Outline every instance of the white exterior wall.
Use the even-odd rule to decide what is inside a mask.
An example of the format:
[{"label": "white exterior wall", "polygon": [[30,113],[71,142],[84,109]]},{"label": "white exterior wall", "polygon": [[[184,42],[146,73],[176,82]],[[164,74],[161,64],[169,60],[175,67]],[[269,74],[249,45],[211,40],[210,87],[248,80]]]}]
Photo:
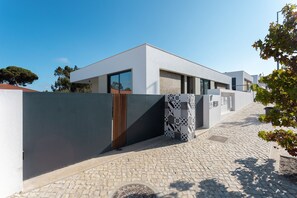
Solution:
[{"label": "white exterior wall", "polygon": [[[213,126],[220,121],[221,117],[221,97],[218,95],[204,95],[203,98],[203,128],[209,128]],[[214,102],[217,102],[218,106],[214,106]]]},{"label": "white exterior wall", "polygon": [[[243,87],[242,85],[244,84],[243,73],[244,72],[226,72],[226,75],[228,75],[233,78],[236,78],[236,90],[241,91],[243,91]],[[231,90],[232,88],[232,82],[231,84]]]},{"label": "white exterior wall", "polygon": [[[88,83],[83,81],[84,80],[104,75],[126,70],[131,69],[132,71],[132,85],[133,93],[142,94],[146,94],[147,85],[146,84],[146,46],[142,45],[135,48],[126,51],[111,57],[95,63],[88,66],[80,69],[71,73],[70,76],[71,82],[81,82]],[[99,90],[103,90],[103,84],[100,85],[101,80],[99,78]],[[107,80],[106,78],[106,84]],[[106,85],[107,90],[107,84]]]},{"label": "white exterior wall", "polygon": [[255,93],[253,92],[235,92],[235,96],[234,107],[235,111],[239,110],[244,107],[248,105],[249,104],[251,104],[254,100]]},{"label": "white exterior wall", "polygon": [[91,84],[91,89],[92,93],[99,93],[99,89],[98,80],[100,78],[97,77],[95,78],[89,81],[92,81],[90,82]]},{"label": "white exterior wall", "polygon": [[99,76],[99,93],[107,93],[108,89],[107,91],[107,75],[102,75],[104,76]]},{"label": "white exterior wall", "polygon": [[231,78],[226,75],[206,67],[199,65],[195,63],[174,55],[164,51],[148,45],[146,45],[146,59],[147,57],[146,64],[147,64],[146,71],[146,84],[147,94],[160,94],[159,74],[159,70],[163,70],[186,75],[205,79],[226,84],[231,85]]},{"label": "white exterior wall", "polygon": [[[107,88],[107,78],[104,77],[105,85],[100,77],[104,75],[131,69],[132,71],[132,89],[134,94],[160,94],[160,70],[178,73],[185,76],[189,76],[206,79],[213,81],[231,85],[231,77],[211,69],[177,56],[151,46],[146,44],[144,44],[111,57],[85,67],[71,73],[71,82],[86,83],[92,78],[99,77],[99,93],[105,93],[101,91]],[[187,78],[185,78],[185,87],[186,83]]]},{"label": "white exterior wall", "polygon": [[253,81],[253,84],[258,84],[259,82],[259,75],[252,75],[253,79],[252,83]]},{"label": "white exterior wall", "polygon": [[[244,91],[244,87],[243,85],[245,84],[244,81],[246,79],[250,81],[251,82],[253,82],[253,77],[247,73],[243,71],[237,71],[233,72],[226,72],[225,74],[233,78],[234,76],[236,79],[236,90],[239,91]],[[232,88],[232,81],[231,83],[231,90]]]},{"label": "white exterior wall", "polygon": [[22,91],[18,90],[0,90],[0,147],[0,155],[1,159],[0,168],[0,197],[6,197],[11,195],[22,190],[23,176],[22,156],[23,148],[23,139],[22,141],[23,133],[23,102]]},{"label": "white exterior wall", "polygon": [[215,82],[214,81],[210,81],[210,89],[215,89]]},{"label": "white exterior wall", "polygon": [[197,95],[200,95],[200,78],[195,78],[195,92],[193,92]]},{"label": "white exterior wall", "polygon": [[231,110],[234,111],[240,110],[242,108],[250,104],[254,101],[255,93],[253,92],[246,92],[229,90],[219,89],[209,89],[208,92],[208,94],[210,94],[223,96],[225,97],[230,96],[232,97],[231,102],[232,100],[232,106]]}]

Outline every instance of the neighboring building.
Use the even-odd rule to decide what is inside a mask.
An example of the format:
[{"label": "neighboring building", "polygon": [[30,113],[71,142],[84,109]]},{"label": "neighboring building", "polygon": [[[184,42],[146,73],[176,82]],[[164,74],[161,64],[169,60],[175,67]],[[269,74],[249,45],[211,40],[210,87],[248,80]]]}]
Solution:
[{"label": "neighboring building", "polygon": [[265,74],[262,74],[258,75],[252,75],[253,79],[253,84],[257,84],[261,87],[265,89],[267,89],[267,85],[264,83],[260,83],[259,81],[262,75],[263,77],[264,75]]},{"label": "neighboring building", "polygon": [[8,84],[0,84],[0,89],[4,89],[15,90],[22,90],[24,92],[38,92],[38,91],[30,89],[29,89],[22,87],[17,86]]},{"label": "neighboring building", "polygon": [[146,94],[186,93],[201,94],[206,94],[208,89],[230,89],[231,83],[231,77],[222,73],[175,55],[147,44],[144,44],[100,61],[78,70],[71,73],[71,82],[91,84],[92,92],[95,93],[123,93]]},{"label": "neighboring building", "polygon": [[243,91],[250,91],[250,88],[254,80],[254,78],[249,74],[244,71],[235,71],[233,72],[225,72],[225,74],[231,77],[232,77],[232,90]]},{"label": "neighboring building", "polygon": [[260,75],[252,75],[253,79],[253,84],[258,84],[259,82]]}]

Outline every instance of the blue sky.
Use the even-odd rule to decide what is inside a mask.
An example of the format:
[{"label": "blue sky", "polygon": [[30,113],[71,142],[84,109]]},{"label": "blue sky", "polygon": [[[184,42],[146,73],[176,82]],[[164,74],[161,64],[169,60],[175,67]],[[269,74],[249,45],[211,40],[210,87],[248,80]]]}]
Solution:
[{"label": "blue sky", "polygon": [[269,23],[276,20],[276,12],[282,8],[286,3],[297,3],[297,0],[179,0],[87,0],[25,0],[0,0],[0,68],[15,65],[29,69],[39,76],[39,80],[27,87],[42,91],[50,89],[50,85],[55,82],[54,71],[56,67],[65,65],[82,67],[125,50],[144,43],[148,43],[221,72],[239,70],[244,70],[251,74],[270,73],[277,65],[272,61],[262,61],[257,53],[251,46],[253,42],[264,37],[267,33]]}]

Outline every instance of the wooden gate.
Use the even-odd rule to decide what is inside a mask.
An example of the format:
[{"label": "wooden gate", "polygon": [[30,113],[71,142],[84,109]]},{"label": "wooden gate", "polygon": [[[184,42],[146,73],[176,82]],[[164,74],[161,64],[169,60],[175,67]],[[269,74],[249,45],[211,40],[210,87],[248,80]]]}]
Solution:
[{"label": "wooden gate", "polygon": [[112,143],[112,147],[115,149],[122,147],[126,145],[127,125],[127,95],[125,94],[113,94],[113,126]]}]

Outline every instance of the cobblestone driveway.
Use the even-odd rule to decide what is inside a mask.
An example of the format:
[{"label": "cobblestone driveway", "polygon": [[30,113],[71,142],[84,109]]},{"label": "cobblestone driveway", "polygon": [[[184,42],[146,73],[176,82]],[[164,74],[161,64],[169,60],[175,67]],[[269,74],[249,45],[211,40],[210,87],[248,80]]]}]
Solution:
[{"label": "cobblestone driveway", "polygon": [[[258,104],[253,104],[237,113],[233,114],[211,129],[207,133],[188,143],[183,143],[173,140],[167,140],[148,149],[126,155],[122,157],[65,179],[32,191],[25,193],[17,194],[13,197],[109,197],[120,187],[129,183],[139,183],[148,185],[151,188],[161,197],[297,197],[297,185],[287,180],[283,177],[274,172],[274,160],[269,159],[270,145],[257,137],[257,132],[262,129],[268,129],[271,127],[266,124],[260,124],[257,120],[257,115],[263,112],[263,106]],[[224,143],[207,139],[213,135],[223,136],[229,139]]]}]

